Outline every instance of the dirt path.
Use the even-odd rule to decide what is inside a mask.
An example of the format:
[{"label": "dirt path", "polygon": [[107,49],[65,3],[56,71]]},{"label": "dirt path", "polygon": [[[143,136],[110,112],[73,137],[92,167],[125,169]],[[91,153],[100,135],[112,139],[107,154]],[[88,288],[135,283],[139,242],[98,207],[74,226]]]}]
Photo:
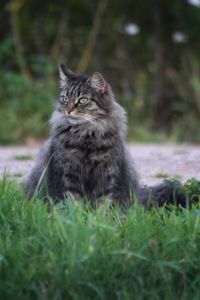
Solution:
[{"label": "dirt path", "polygon": [[[153,184],[162,181],[166,177],[175,176],[184,182],[189,178],[194,177],[200,180],[200,146],[188,145],[164,145],[149,144],[145,145],[130,145],[130,150],[135,162],[136,167],[142,183],[145,184]],[[34,163],[34,160],[39,150],[39,147],[29,147],[23,146],[17,147],[0,147],[0,173],[1,177],[5,173],[12,177],[23,179],[26,177]]]}]

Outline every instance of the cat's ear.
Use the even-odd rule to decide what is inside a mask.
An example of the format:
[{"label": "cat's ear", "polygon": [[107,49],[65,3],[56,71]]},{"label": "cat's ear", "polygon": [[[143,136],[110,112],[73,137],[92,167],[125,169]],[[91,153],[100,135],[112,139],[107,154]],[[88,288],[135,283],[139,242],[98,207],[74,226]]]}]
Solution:
[{"label": "cat's ear", "polygon": [[60,82],[61,87],[63,87],[67,85],[68,81],[74,74],[71,70],[66,67],[66,66],[62,64],[59,66],[59,70]]},{"label": "cat's ear", "polygon": [[90,87],[94,88],[97,92],[102,92],[102,94],[105,90],[106,86],[106,82],[101,74],[102,73],[96,72],[95,72],[88,78],[87,82]]}]

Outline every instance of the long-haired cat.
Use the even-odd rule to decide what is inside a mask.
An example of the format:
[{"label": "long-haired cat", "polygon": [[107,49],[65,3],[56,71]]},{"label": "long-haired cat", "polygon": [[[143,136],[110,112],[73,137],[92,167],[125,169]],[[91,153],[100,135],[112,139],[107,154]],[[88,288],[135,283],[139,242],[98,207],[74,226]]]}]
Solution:
[{"label": "long-haired cat", "polygon": [[[41,150],[35,166],[32,171],[26,183],[25,189],[30,198],[36,190],[40,190],[43,197],[49,197],[55,201],[59,201],[70,193],[77,200],[85,198],[98,205],[106,198],[110,199],[111,203],[118,203],[122,205],[129,206],[132,197],[136,196],[140,202],[148,206],[149,190],[153,198],[157,198],[158,204],[164,201],[171,201],[174,189],[170,184],[163,184],[151,189],[140,188],[134,165],[126,145],[126,115],[124,110],[116,100],[112,92],[111,86],[108,84],[100,73],[96,72],[90,76],[78,75],[74,73],[63,65],[60,65],[60,92],[55,111],[52,116],[50,137]],[[182,199],[182,194],[178,197]]]}]

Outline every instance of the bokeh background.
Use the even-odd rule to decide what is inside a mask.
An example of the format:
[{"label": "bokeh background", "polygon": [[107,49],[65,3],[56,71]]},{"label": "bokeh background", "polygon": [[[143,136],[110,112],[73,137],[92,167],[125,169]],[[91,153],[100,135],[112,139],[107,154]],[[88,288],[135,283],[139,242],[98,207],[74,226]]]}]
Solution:
[{"label": "bokeh background", "polygon": [[53,110],[58,93],[58,64],[64,63],[76,72],[89,74],[95,71],[100,71],[111,84],[118,100],[127,110],[129,121],[129,140],[140,142],[200,142],[200,0],[150,0],[146,1],[136,0],[68,0],[62,1],[42,0],[1,0],[0,9],[0,144],[7,144],[33,143],[41,140],[47,136],[49,128],[48,120]]}]

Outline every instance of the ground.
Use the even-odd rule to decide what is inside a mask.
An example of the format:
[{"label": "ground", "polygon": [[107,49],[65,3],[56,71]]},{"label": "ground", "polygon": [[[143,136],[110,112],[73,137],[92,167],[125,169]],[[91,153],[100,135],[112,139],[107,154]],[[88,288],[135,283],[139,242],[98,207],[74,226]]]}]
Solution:
[{"label": "ground", "polygon": [[[164,145],[150,144],[146,145],[130,144],[129,147],[133,158],[142,184],[146,184],[150,185],[160,182],[165,178],[172,177],[176,177],[184,183],[189,178],[194,177],[200,180],[200,146],[192,145]],[[39,146],[15,146],[11,147],[0,147],[0,174],[2,175],[5,173],[12,177],[23,179],[28,175],[34,163],[34,160],[39,150]]]}]

